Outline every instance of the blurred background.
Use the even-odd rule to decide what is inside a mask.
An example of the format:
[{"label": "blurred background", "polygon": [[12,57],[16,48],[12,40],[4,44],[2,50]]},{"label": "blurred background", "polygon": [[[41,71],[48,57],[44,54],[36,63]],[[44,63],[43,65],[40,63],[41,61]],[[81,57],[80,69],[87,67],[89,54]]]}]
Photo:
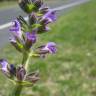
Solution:
[{"label": "blurred background", "polygon": [[[58,11],[57,12],[57,21],[51,25],[50,26],[52,29],[49,33],[43,34],[38,38],[37,46],[45,43],[48,42],[52,41],[57,43],[58,51],[55,55],[48,55],[48,57],[44,59],[39,59],[33,58],[30,62],[29,71],[34,71],[39,70],[40,72],[40,81],[30,88],[24,88],[21,96],[96,96],[96,0],[91,0],[87,2],[87,0],[45,0],[45,3],[48,5],[52,8],[61,7],[59,6],[64,6],[78,2],[86,2],[79,5],[69,8]],[[3,28],[0,32],[0,58],[6,58],[10,64],[19,64],[21,61],[21,54],[16,51],[11,45],[9,42],[9,36],[10,36],[9,32],[9,28]],[[0,26],[14,20],[19,15],[21,15],[25,17],[26,15],[19,7],[17,1],[13,0],[0,0]],[[1,71],[0,72],[0,96],[7,96],[6,94],[10,92],[13,87],[13,83],[7,79]]]}]

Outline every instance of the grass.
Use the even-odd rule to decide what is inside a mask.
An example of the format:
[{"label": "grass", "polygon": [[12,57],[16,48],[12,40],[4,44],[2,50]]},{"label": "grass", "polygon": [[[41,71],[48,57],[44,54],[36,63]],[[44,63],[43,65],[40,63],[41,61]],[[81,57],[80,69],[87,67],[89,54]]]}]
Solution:
[{"label": "grass", "polygon": [[16,5],[16,1],[3,1],[5,2],[0,2],[0,8],[4,9],[14,7]]},{"label": "grass", "polygon": [[[29,70],[39,70],[41,79],[37,84],[32,87],[34,88],[25,88],[23,92],[22,91],[23,96],[24,96],[25,92],[27,94],[33,94],[33,96],[96,96],[96,11],[96,0],[92,0],[92,1],[86,4],[84,4],[74,8],[75,9],[65,15],[60,17],[57,22],[53,25],[52,26],[52,32],[41,35],[38,43],[41,44],[49,41],[53,41],[57,43],[58,49],[58,50],[57,54],[52,56],[50,55],[45,59],[35,59],[30,62]],[[6,58],[8,59],[10,63],[14,63],[18,64],[21,59],[21,55],[16,51],[14,53],[14,48],[9,45],[1,51],[0,58]],[[0,75],[0,94],[2,94],[2,96],[8,92],[9,92],[12,84],[6,80],[5,79],[6,77],[1,74]],[[30,96],[32,95],[27,95]]]}]

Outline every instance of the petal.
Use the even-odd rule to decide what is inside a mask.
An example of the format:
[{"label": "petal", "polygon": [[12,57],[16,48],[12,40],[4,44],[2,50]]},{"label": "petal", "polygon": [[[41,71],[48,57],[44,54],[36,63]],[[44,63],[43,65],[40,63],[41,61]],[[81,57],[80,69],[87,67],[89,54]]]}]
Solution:
[{"label": "petal", "polygon": [[50,51],[48,52],[52,54],[56,53],[57,49],[56,48],[56,44],[53,42],[49,42],[49,44],[48,42],[42,50]]},{"label": "petal", "polygon": [[2,69],[1,67],[2,71],[7,72],[7,69],[8,63],[5,59],[1,59],[0,62]]},{"label": "petal", "polygon": [[31,48],[34,43],[35,43],[37,38],[36,37],[36,31],[31,32],[33,33],[27,32],[26,33],[26,38],[25,45],[27,49]]},{"label": "petal", "polygon": [[31,32],[27,32],[26,35],[28,41],[32,41],[32,43],[35,43],[36,41],[36,33],[35,32],[29,33]]},{"label": "petal", "polygon": [[14,20],[16,21],[13,21],[13,25],[10,29],[10,33],[11,31],[12,33],[15,37],[21,38],[22,35],[21,28],[20,24],[18,20]]},{"label": "petal", "polygon": [[42,19],[47,19],[51,22],[56,21],[56,11],[51,10],[49,11],[44,15]]}]

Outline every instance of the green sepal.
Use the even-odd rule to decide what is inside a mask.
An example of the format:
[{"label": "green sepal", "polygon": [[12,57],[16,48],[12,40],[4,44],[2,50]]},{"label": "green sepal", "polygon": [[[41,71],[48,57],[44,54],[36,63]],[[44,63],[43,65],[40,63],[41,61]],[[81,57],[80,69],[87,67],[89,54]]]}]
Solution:
[{"label": "green sepal", "polygon": [[32,27],[34,29],[38,28],[42,25],[40,24],[33,24]]},{"label": "green sepal", "polygon": [[32,57],[40,57],[40,55],[39,54],[35,54],[35,53],[30,56]]},{"label": "green sepal", "polygon": [[18,21],[19,20],[21,27],[21,28],[23,32],[27,32],[29,29],[29,25],[28,24],[22,16],[17,17]]},{"label": "green sepal", "polygon": [[20,81],[22,82],[18,81],[20,82],[17,81],[18,84],[22,86],[29,87],[29,86],[33,86],[33,83],[26,81]]},{"label": "green sepal", "polygon": [[9,82],[10,80],[14,85],[19,84],[17,85],[28,87],[26,86],[30,87],[28,86],[33,86],[33,83],[32,82],[24,81],[19,81],[12,79],[8,78]]},{"label": "green sepal", "polygon": [[12,42],[11,43],[16,49],[17,50],[20,52],[22,52],[23,46],[18,40],[16,43]]},{"label": "green sepal", "polygon": [[38,13],[37,12],[37,16],[42,16],[44,14]]},{"label": "green sepal", "polygon": [[22,49],[24,48],[23,45],[17,42],[19,48]]}]

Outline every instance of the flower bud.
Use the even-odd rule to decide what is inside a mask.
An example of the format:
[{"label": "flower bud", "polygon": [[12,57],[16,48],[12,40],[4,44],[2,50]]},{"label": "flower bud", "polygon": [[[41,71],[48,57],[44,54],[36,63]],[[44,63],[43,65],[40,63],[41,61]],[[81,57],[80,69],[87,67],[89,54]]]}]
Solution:
[{"label": "flower bud", "polygon": [[39,10],[39,8],[43,5],[43,1],[41,0],[34,0],[33,4],[34,4],[36,9],[34,10]]},{"label": "flower bud", "polygon": [[26,33],[26,37],[25,46],[27,49],[31,48],[31,47],[36,41],[36,32],[34,30],[32,33],[28,32]]},{"label": "flower bud", "polygon": [[27,75],[25,80],[33,83],[37,82],[40,78],[39,77],[39,73],[38,72],[34,72],[32,73]]},{"label": "flower bud", "polygon": [[16,67],[12,64],[11,63],[8,67],[8,69],[11,77],[12,76],[16,76]]},{"label": "flower bud", "polygon": [[37,32],[38,34],[45,33],[49,31],[50,31],[50,27],[46,26],[48,25],[44,25],[39,27]]},{"label": "flower bud", "polygon": [[31,13],[34,7],[34,5],[29,1],[31,0],[19,0],[19,5],[21,9],[25,12],[29,14],[30,13]]},{"label": "flower bud", "polygon": [[44,6],[42,6],[39,10],[40,14],[42,14],[42,15],[47,13],[49,10],[49,8]]},{"label": "flower bud", "polygon": [[10,42],[19,52],[22,52],[22,49],[14,38],[12,38],[11,37]]},{"label": "flower bud", "polygon": [[22,32],[26,32],[27,29],[28,31],[28,26],[29,26],[27,22],[22,16],[18,16],[17,19],[20,23],[21,28]]},{"label": "flower bud", "polygon": [[46,55],[46,54],[50,53],[51,54],[55,54],[57,50],[56,48],[56,44],[54,42],[50,42],[45,45],[43,45],[37,48],[36,53],[41,55],[39,56],[42,57],[44,58]]},{"label": "flower bud", "polygon": [[37,21],[35,14],[36,13],[31,13],[29,16],[29,21],[30,25],[32,25],[36,23]]},{"label": "flower bud", "polygon": [[19,66],[16,71],[16,76],[19,81],[22,81],[24,79],[26,72],[23,66]]},{"label": "flower bud", "polygon": [[33,12],[31,11],[35,11],[39,10],[39,9],[43,4],[42,0],[19,0],[19,5],[23,11],[29,14]]}]

